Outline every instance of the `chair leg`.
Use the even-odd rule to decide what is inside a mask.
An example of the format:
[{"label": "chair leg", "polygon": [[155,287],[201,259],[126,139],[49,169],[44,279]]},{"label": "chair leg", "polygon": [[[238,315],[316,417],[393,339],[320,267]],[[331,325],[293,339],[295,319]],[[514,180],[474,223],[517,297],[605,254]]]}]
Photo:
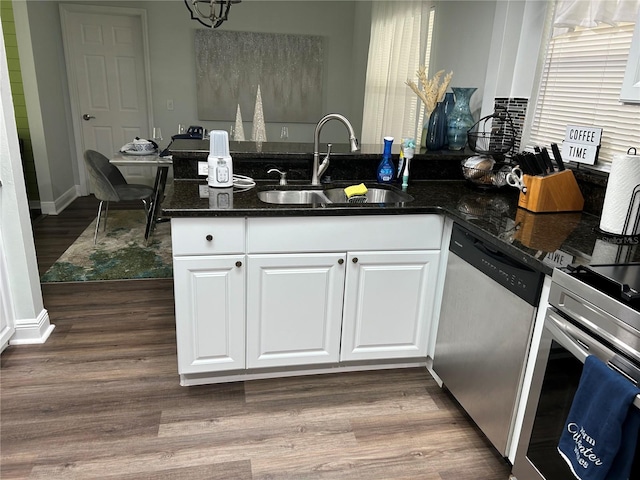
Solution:
[{"label": "chair leg", "polygon": [[97,241],[97,236],[99,228],[99,226],[101,218],[101,214],[103,203],[103,201],[100,201],[97,214],[96,223],[94,235],[94,245],[96,245]]},{"label": "chair leg", "polygon": [[109,201],[106,201],[105,214],[103,229],[103,231],[106,231],[107,223],[108,212],[109,206]]}]

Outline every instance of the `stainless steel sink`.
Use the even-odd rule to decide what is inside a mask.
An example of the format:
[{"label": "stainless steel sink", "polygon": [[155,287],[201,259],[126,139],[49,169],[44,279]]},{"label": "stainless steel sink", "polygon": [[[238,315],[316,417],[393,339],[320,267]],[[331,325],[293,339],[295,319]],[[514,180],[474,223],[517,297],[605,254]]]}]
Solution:
[{"label": "stainless steel sink", "polygon": [[347,199],[344,191],[344,187],[339,187],[329,188],[325,190],[311,189],[308,186],[297,189],[289,186],[285,188],[258,191],[258,198],[265,203],[278,204],[325,204],[350,205],[375,204],[394,204],[414,201],[413,197],[405,192],[396,189],[392,187],[369,187],[365,197]]},{"label": "stainless steel sink", "polygon": [[258,198],[265,203],[278,204],[312,204],[331,203],[322,190],[265,190],[258,192]]},{"label": "stainless steel sink", "polygon": [[399,190],[393,189],[373,187],[374,188],[368,188],[365,199],[359,198],[355,198],[347,199],[343,188],[331,188],[324,191],[326,195],[332,203],[350,204],[359,203],[384,204],[389,204],[406,202],[410,202],[414,200],[413,197],[405,192]]}]

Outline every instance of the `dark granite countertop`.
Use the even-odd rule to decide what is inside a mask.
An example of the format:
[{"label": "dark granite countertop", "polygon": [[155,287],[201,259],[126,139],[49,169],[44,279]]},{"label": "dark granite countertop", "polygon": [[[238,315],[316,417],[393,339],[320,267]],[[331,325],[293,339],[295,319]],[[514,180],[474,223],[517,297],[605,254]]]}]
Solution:
[{"label": "dark granite countertop", "polygon": [[[208,187],[205,180],[174,180],[172,192],[163,204],[163,214],[170,217],[252,217],[358,215],[395,215],[432,213],[447,215],[480,237],[533,268],[551,275],[554,266],[563,265],[631,261],[640,261],[640,253],[634,245],[618,245],[615,241],[597,233],[599,217],[585,213],[532,213],[517,207],[518,191],[511,188],[483,190],[463,180],[412,180],[406,192],[415,198],[409,203],[382,206],[369,204],[333,206],[319,205],[278,205],[263,203],[257,196],[257,190],[279,188],[276,181],[259,181],[255,188],[245,191],[233,191],[228,205],[216,203],[220,190]],[[354,181],[336,183],[331,186],[347,186]],[[364,180],[370,186],[376,182]]]},{"label": "dark granite countertop", "polygon": [[[411,163],[411,179],[407,192],[415,198],[409,203],[386,205],[276,205],[264,203],[256,196],[259,189],[277,188],[278,175],[265,173],[272,167],[287,171],[290,185],[310,183],[313,145],[308,143],[280,142],[229,142],[235,173],[258,179],[258,186],[248,191],[233,191],[232,197],[217,197],[219,190],[207,187],[206,176],[198,175],[198,162],[207,161],[209,140],[175,140],[168,149],[173,156],[174,181],[172,191],[162,206],[164,215],[171,217],[249,217],[359,215],[385,214],[394,215],[434,213],[446,215],[470,230],[479,237],[537,270],[550,275],[554,267],[559,265],[640,261],[640,249],[634,244],[618,244],[619,239],[608,238],[597,231],[607,177],[593,179],[592,175],[579,184],[585,199],[585,211],[569,213],[532,213],[517,207],[519,191],[509,187],[484,190],[463,180],[460,162],[475,153],[468,151],[418,151]],[[343,187],[363,181],[369,188],[373,185],[382,145],[361,145],[361,150],[352,154],[346,144],[333,144],[331,162],[323,178],[334,186]],[[397,163],[399,144],[395,142],[394,159]],[[575,170],[576,177],[580,180],[583,172]],[[327,149],[322,143],[320,149]]]}]

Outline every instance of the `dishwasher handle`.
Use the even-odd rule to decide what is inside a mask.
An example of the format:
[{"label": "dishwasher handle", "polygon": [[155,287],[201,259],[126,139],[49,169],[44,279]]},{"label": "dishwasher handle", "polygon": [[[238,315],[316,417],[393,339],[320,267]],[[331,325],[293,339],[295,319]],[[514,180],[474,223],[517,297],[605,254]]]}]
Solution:
[{"label": "dishwasher handle", "polygon": [[523,270],[528,272],[532,272],[534,270],[518,261],[513,259],[504,253],[496,249],[490,248],[487,244],[476,238],[473,246],[485,255],[492,258],[496,262],[504,264],[509,266],[515,269]]}]

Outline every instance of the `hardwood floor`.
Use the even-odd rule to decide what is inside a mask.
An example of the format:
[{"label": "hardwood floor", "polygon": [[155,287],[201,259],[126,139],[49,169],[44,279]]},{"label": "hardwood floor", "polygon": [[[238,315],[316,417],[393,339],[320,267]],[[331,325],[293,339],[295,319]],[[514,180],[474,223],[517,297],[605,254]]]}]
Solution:
[{"label": "hardwood floor", "polygon": [[[225,479],[300,480],[351,479],[507,480],[510,468],[446,392],[442,391],[424,369],[391,370],[254,381],[195,387],[179,387],[177,375],[172,280],[139,280],[42,285],[45,305],[56,328],[45,345],[10,347],[0,357],[1,426],[0,437],[0,479]],[[58,216],[37,220],[34,229],[40,265],[42,269],[89,224],[96,212],[90,200],[83,199]]]}]

